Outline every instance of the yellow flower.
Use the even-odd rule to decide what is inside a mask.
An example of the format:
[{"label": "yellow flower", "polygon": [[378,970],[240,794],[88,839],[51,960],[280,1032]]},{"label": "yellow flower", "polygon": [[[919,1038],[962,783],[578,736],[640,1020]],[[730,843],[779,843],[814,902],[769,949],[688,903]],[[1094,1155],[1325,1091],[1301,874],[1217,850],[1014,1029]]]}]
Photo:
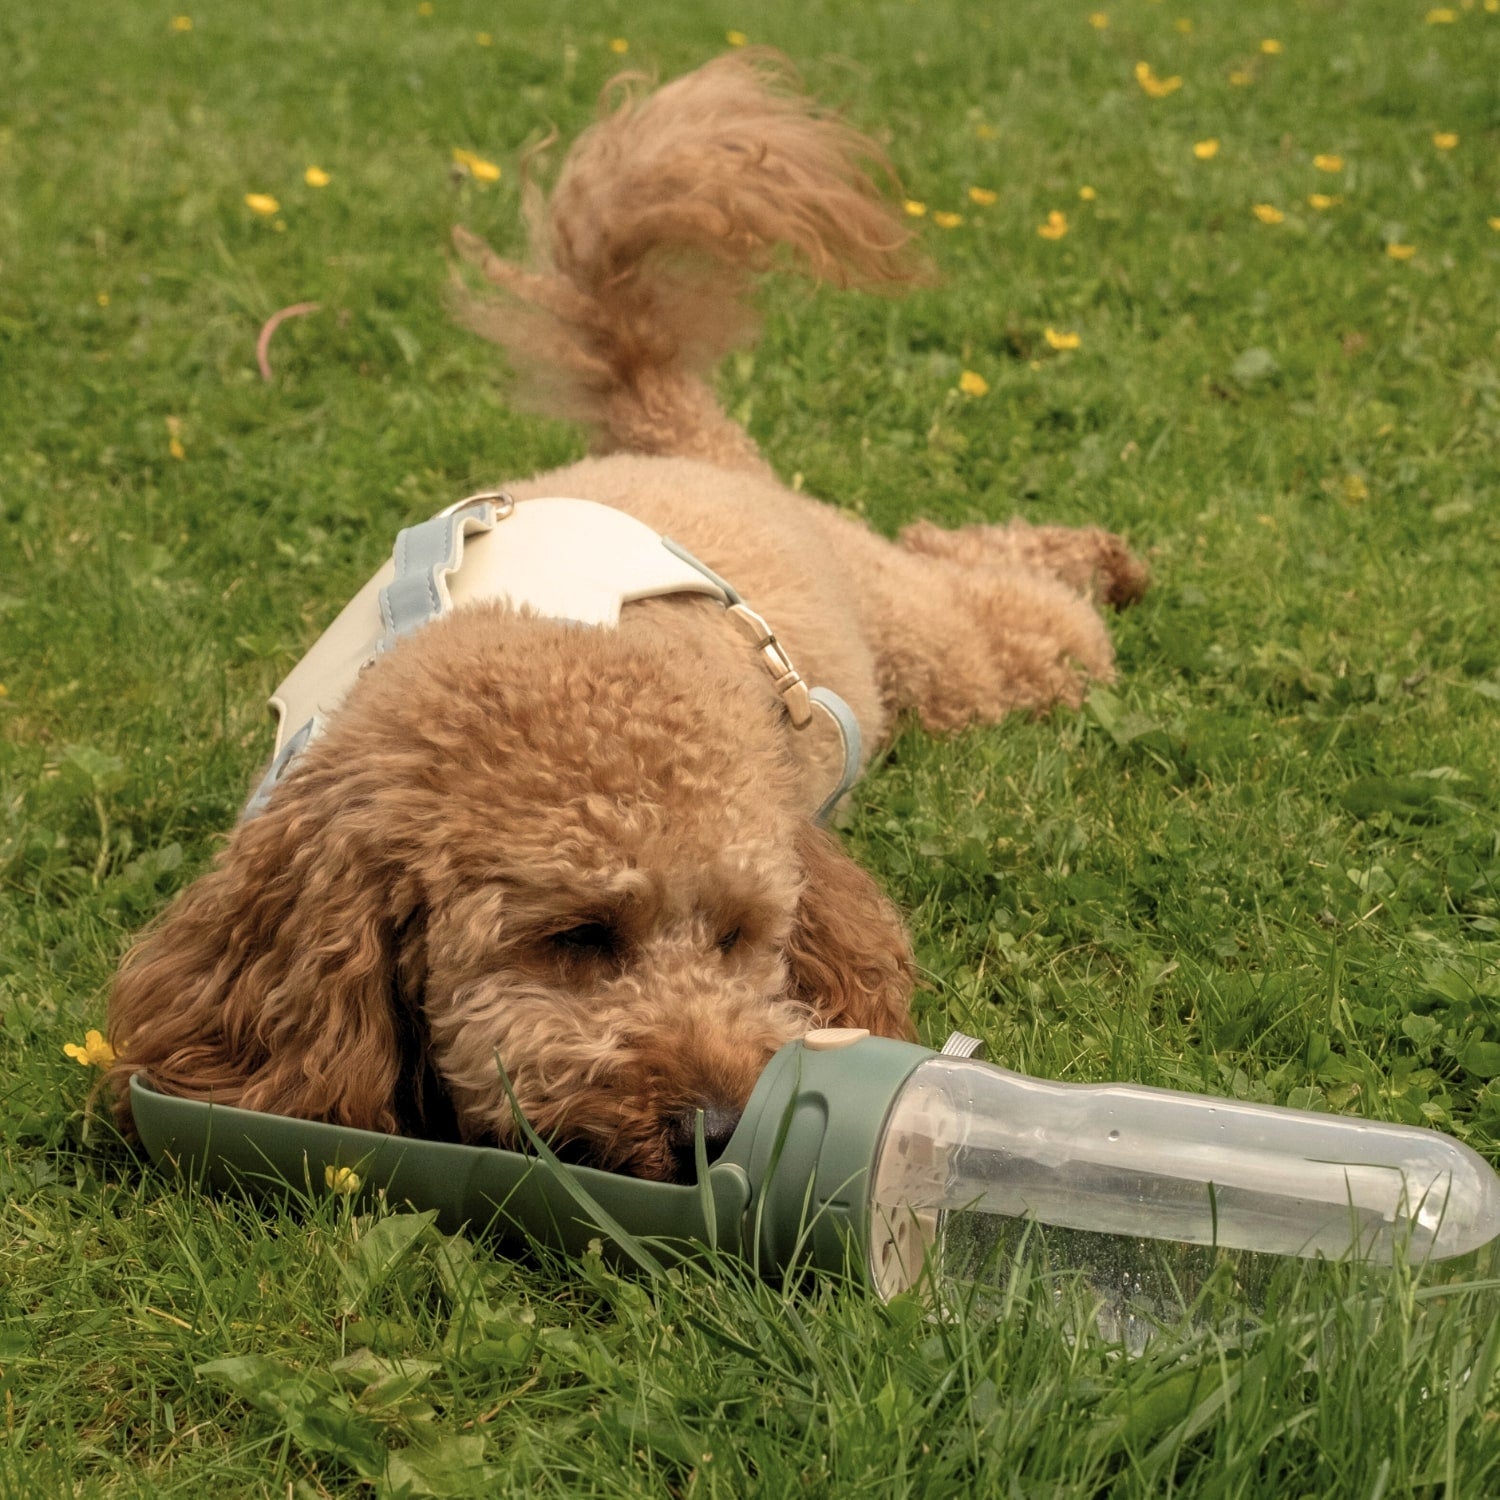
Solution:
[{"label": "yellow flower", "polygon": [[1428,11],[1425,18],[1427,24],[1434,25],[1453,24],[1457,18],[1456,13],[1453,9],[1446,7],[1439,7]]},{"label": "yellow flower", "polygon": [[279,212],[280,208],[279,201],[269,194],[255,193],[249,193],[244,196],[244,202],[251,210],[257,214],[268,217]]},{"label": "yellow flower", "polygon": [[1157,76],[1149,63],[1141,61],[1136,64],[1134,72],[1136,80],[1144,92],[1153,99],[1159,99],[1167,96],[1182,87],[1182,80],[1180,76],[1161,78]]},{"label": "yellow flower", "polygon": [[1088,24],[1095,29],[1101,31],[1108,29],[1110,23],[1108,14],[1101,12],[1094,12],[1088,15]]},{"label": "yellow flower", "polygon": [[1262,223],[1269,225],[1274,225],[1282,223],[1284,219],[1284,213],[1271,204],[1255,204],[1252,210],[1256,218]]},{"label": "yellow flower", "polygon": [[422,0],[416,7],[418,16],[427,17],[433,16],[434,11],[434,7],[430,0]]},{"label": "yellow flower", "polygon": [[81,1046],[73,1043],[65,1044],[62,1051],[83,1066],[112,1067],[116,1060],[116,1055],[110,1044],[97,1029],[90,1029],[86,1033],[84,1042]]},{"label": "yellow flower", "polygon": [[[1492,216],[1487,219],[1488,226],[1493,230],[1500,232],[1500,216]],[[1500,4],[1500,0],[1497,0],[1497,4]]]},{"label": "yellow flower", "polygon": [[1081,340],[1079,333],[1059,331],[1049,326],[1044,329],[1044,338],[1049,347],[1058,351],[1076,350],[1080,345]]},{"label": "yellow flower", "polygon": [[747,44],[748,38],[744,32],[737,30],[730,30],[726,32],[726,40],[730,46],[738,47],[742,47]]},{"label": "yellow flower", "polygon": [[989,384],[981,375],[974,371],[964,370],[961,374],[959,381],[959,389],[965,394],[972,397],[981,397],[989,392]]},{"label": "yellow flower", "polygon": [[110,294],[106,291],[102,290],[96,293],[96,302],[102,308],[110,305]]},{"label": "yellow flower", "polygon": [[1312,208],[1319,211],[1327,211],[1341,202],[1341,198],[1335,195],[1328,195],[1320,193],[1313,193],[1308,196],[1307,201]]},{"label": "yellow flower", "polygon": [[925,203],[919,200],[908,199],[904,201],[903,207],[906,214],[913,217],[923,217],[927,212],[927,207]]},{"label": "yellow flower", "polygon": [[629,51],[629,44],[627,40],[623,38],[615,38],[610,40],[608,45],[611,52],[618,55],[623,55]]},{"label": "yellow flower", "polygon": [[1344,475],[1342,482],[1342,492],[1345,500],[1351,503],[1359,503],[1369,498],[1369,486],[1363,477],[1354,473]]},{"label": "yellow flower", "polygon": [[944,229],[952,229],[961,225],[963,221],[961,214],[945,211],[935,211],[932,215],[933,222]]},{"label": "yellow flower", "polygon": [[1179,17],[1174,20],[1174,27],[1181,34],[1186,35],[1191,34],[1194,28],[1194,24],[1191,18],[1183,17]]},{"label": "yellow flower", "polygon": [[975,186],[968,189],[968,195],[971,201],[977,205],[988,206],[995,204],[998,198],[997,191]]},{"label": "yellow flower", "polygon": [[1454,149],[1459,144],[1459,136],[1452,132],[1436,132],[1432,137],[1433,144],[1437,149],[1445,151]]},{"label": "yellow flower", "polygon": [[309,165],[304,172],[304,180],[307,185],[317,188],[327,187],[331,180],[331,176],[327,171],[315,165]]},{"label": "yellow flower", "polygon": [[454,162],[466,168],[476,180],[483,182],[498,181],[502,174],[499,166],[475,153],[459,148],[454,148],[452,153]]},{"label": "yellow flower", "polygon": [[1204,161],[1210,160],[1218,154],[1220,147],[1220,141],[1216,138],[1208,138],[1194,144],[1192,150],[1196,159]]},{"label": "yellow flower", "polygon": [[1098,195],[1096,189],[1089,185],[1084,185],[1079,188],[1078,195],[1081,201],[1088,202],[1092,202],[1096,200]]},{"label": "yellow flower", "polygon": [[485,32],[477,32],[474,39],[476,44],[483,48],[487,48],[493,45],[493,37],[491,33]]},{"label": "yellow flower", "polygon": [[169,453],[174,460],[185,460],[185,450],[181,440],[182,422],[180,417],[173,415],[168,415],[165,419],[165,423],[169,436]]},{"label": "yellow flower", "polygon": [[177,15],[172,18],[171,25],[172,30],[179,33],[190,32],[193,28],[193,19],[187,15]]},{"label": "yellow flower", "polygon": [[1325,153],[1316,155],[1313,159],[1313,164],[1317,170],[1325,173],[1334,174],[1343,170],[1345,163],[1343,157],[1336,154]]},{"label": "yellow flower", "polygon": [[1038,235],[1049,240],[1059,240],[1067,234],[1069,227],[1066,216],[1063,212],[1055,209],[1049,212],[1046,222],[1036,227]]},{"label": "yellow flower", "polygon": [[987,141],[997,139],[998,133],[994,126],[987,123],[980,123],[975,130],[976,138]]},{"label": "yellow flower", "polygon": [[1385,253],[1389,258],[1400,261],[1410,260],[1416,253],[1416,246],[1409,244],[1391,242],[1385,246]]},{"label": "yellow flower", "polygon": [[1494,14],[1500,11],[1500,0],[1484,0],[1484,10],[1488,13]]},{"label": "yellow flower", "polygon": [[1250,85],[1253,81],[1253,73],[1243,68],[1229,71],[1228,80],[1233,87],[1244,87]]},{"label": "yellow flower", "polygon": [[1283,50],[1283,45],[1279,40],[1269,38],[1260,42],[1260,51],[1266,55],[1279,55]]},{"label": "yellow flower", "polygon": [[325,1169],[325,1185],[336,1194],[347,1196],[359,1191],[362,1185],[362,1180],[354,1170],[348,1167],[328,1165]]}]

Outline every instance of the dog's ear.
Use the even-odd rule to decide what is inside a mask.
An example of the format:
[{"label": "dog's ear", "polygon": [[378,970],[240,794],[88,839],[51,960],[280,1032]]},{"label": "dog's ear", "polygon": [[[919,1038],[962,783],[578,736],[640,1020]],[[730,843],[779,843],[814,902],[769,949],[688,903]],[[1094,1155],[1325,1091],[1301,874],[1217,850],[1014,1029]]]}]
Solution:
[{"label": "dog's ear", "polygon": [[382,867],[357,815],[344,822],[329,789],[318,791],[294,777],[282,786],[264,813],[237,828],[213,869],[185,890],[127,958],[109,998],[109,1031],[117,1059],[111,1072],[117,1118],[130,1131],[128,1078],[139,1070],[165,1092],[292,1116],[388,1131],[400,1128],[413,1024],[398,1008],[398,935],[420,918],[413,898],[402,899],[398,877]]},{"label": "dog's ear", "polygon": [[907,1039],[915,1037],[908,1008],[914,980],[914,964],[905,929],[897,910],[870,876],[845,853],[833,836],[809,823],[799,832],[798,849],[804,871],[804,885],[788,950],[790,996],[811,1008],[821,1026],[863,1027],[878,1035]]}]

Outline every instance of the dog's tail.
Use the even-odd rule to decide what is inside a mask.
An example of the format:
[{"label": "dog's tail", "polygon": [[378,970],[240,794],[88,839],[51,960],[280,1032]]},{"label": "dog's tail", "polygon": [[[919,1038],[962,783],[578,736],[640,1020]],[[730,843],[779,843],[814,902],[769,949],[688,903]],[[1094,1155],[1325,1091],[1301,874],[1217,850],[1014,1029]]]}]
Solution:
[{"label": "dog's tail", "polygon": [[752,280],[784,254],[801,271],[837,285],[870,287],[917,280],[924,274],[901,218],[881,197],[876,180],[893,176],[876,144],[798,93],[790,65],[773,53],[754,49],[719,59],[647,96],[639,94],[640,75],[621,75],[605,89],[602,118],[569,151],[549,200],[528,183],[526,205],[534,270],[509,263],[464,229],[454,231],[458,249],[500,293],[460,296],[460,314],[471,327],[506,348],[528,405],[584,421],[594,429],[596,450],[691,456],[739,467],[762,464],[750,436],[720,410],[707,380],[714,365],[753,330],[754,316],[747,304]]}]

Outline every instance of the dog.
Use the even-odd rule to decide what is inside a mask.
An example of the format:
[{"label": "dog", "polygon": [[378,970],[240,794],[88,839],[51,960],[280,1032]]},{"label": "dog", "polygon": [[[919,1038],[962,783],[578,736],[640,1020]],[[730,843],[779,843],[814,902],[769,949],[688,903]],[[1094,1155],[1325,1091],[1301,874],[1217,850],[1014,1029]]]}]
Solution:
[{"label": "dog", "polygon": [[[771,1054],[812,1027],[845,1026],[910,1038],[914,962],[900,914],[815,815],[906,714],[936,734],[1083,699],[1089,681],[1112,681],[1115,659],[1099,606],[1136,599],[1147,573],[1120,539],[1101,530],[1027,525],[911,526],[892,543],[846,513],[779,484],[747,432],[719,409],[709,380],[714,364],[750,333],[749,292],[778,259],[836,286],[895,287],[925,275],[904,222],[882,197],[883,157],[871,140],[800,95],[788,64],[769,54],[733,54],[652,92],[621,84],[568,154],[549,199],[528,187],[533,266],[523,269],[460,230],[456,243],[488,286],[463,303],[465,320],[504,346],[529,395],[591,428],[593,455],[565,469],[505,486],[505,507],[556,496],[600,506],[680,545],[704,575],[733,584],[750,624],[709,586],[631,601],[611,625],[583,624],[499,599],[448,611],[383,650],[218,856],[128,954],[109,998],[116,1113],[130,1132],[128,1077],[139,1071],[167,1093],[381,1131],[516,1145],[511,1100],[565,1158],[658,1180],[692,1180],[696,1129],[716,1156]],[[810,714],[804,688],[826,683],[849,715]]]}]

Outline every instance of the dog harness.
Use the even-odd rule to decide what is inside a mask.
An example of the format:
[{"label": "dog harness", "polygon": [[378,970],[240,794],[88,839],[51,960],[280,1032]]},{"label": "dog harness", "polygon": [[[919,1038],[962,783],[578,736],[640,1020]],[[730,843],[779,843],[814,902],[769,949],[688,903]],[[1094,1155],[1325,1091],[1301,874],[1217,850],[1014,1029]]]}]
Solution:
[{"label": "dog harness", "polygon": [[823,823],[859,774],[862,737],[853,713],[836,692],[806,685],[765,620],[748,607],[733,586],[679,545],[621,510],[572,497],[515,500],[499,489],[472,495],[398,534],[392,558],[356,595],[283,681],[269,701],[278,723],[272,762],[241,815],[249,819],[263,810],[273,789],[299,755],[320,735],[362,671],[404,638],[443,614],[482,602],[501,601],[547,618],[596,627],[616,627],[624,604],[676,593],[695,593],[719,601],[771,677],[794,731],[802,732],[821,717],[831,720],[839,733],[844,755],[839,781],[814,815]]}]

